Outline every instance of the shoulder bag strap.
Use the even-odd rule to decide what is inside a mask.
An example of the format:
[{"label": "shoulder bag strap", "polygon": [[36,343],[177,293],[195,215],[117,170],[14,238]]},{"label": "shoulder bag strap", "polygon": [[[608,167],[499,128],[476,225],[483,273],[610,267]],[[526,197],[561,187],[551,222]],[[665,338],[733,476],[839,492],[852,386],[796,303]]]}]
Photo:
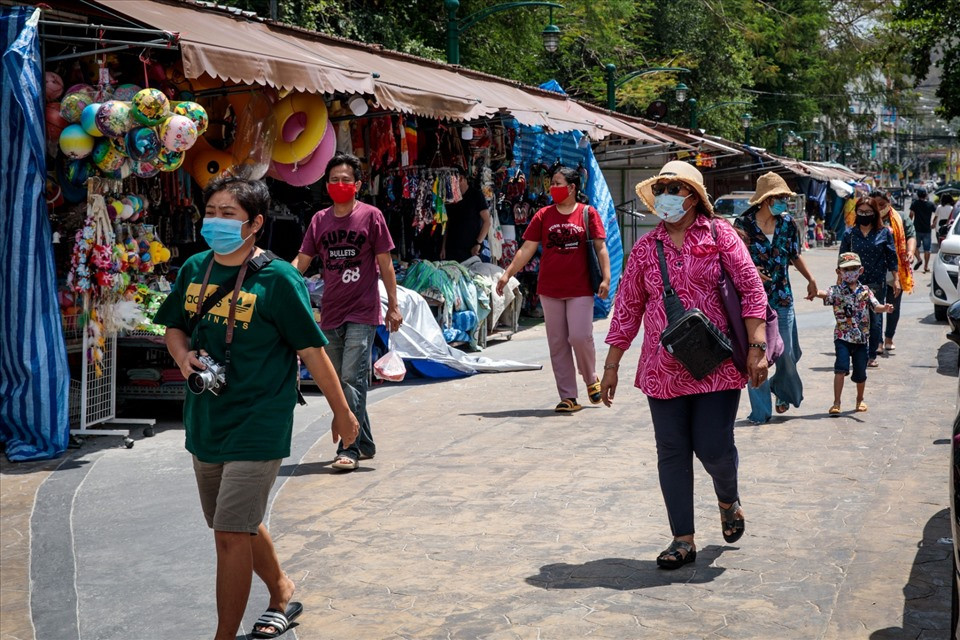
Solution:
[{"label": "shoulder bag strap", "polygon": [[656,240],[660,271],[662,276],[664,294],[663,298],[666,313],[669,324],[672,324],[680,319],[686,310],[682,302],[676,294],[670,283],[664,252],[663,244],[661,240]]},{"label": "shoulder bag strap", "polygon": [[586,236],[586,242],[589,247],[591,241],[589,221],[589,207],[583,204],[583,215],[584,225]]}]

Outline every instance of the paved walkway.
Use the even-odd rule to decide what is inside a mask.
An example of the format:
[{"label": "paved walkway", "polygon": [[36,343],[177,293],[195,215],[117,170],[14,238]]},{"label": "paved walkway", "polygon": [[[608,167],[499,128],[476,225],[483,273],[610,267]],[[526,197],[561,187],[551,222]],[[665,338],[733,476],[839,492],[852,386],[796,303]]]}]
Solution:
[{"label": "paved walkway", "polygon": [[[355,473],[333,473],[325,403],[318,395],[297,412],[293,455],[282,468],[268,524],[306,610],[292,636],[308,640],[332,638],[556,638],[946,638],[951,603],[947,490],[950,425],[957,395],[956,348],[945,340],[946,325],[933,323],[925,277],[904,306],[895,355],[884,359],[867,381],[868,413],[829,418],[833,355],[830,311],[818,303],[798,302],[806,399],[802,407],[759,427],[737,422],[747,534],[735,545],[724,544],[708,477],[697,465],[698,561],[673,573],[656,570],[654,557],[670,540],[657,480],[655,450],[646,399],[631,385],[640,343],[623,359],[621,391],[613,408],[589,407],[572,416],[552,413],[556,398],[542,326],[490,347],[489,355],[546,363],[544,371],[485,375],[453,381],[379,386],[372,394],[371,415],[380,453]],[[210,638],[215,626],[213,540],[202,521],[182,432],[171,425],[127,451],[113,438],[102,438],[58,461],[29,465],[0,464],[0,551],[0,640]],[[834,249],[807,253],[822,286],[832,280]],[[264,589],[256,583],[244,625],[247,633],[267,601]],[[596,339],[601,345],[608,322],[596,322]],[[845,410],[853,409],[854,389],[846,389]],[[749,412],[744,392],[740,416]]]}]

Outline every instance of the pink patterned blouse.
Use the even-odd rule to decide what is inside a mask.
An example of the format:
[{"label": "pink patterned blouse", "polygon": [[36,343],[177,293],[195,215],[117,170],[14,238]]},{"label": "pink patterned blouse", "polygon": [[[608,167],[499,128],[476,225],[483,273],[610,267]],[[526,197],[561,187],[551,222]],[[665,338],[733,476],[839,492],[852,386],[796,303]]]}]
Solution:
[{"label": "pink patterned blouse", "polygon": [[606,341],[608,345],[628,350],[644,321],[645,328],[635,385],[646,395],[660,399],[724,390],[743,388],[747,380],[729,359],[701,381],[695,380],[680,363],[661,346],[659,338],[667,323],[661,276],[655,241],[662,240],[671,284],[687,309],[697,307],[726,334],[729,324],[718,290],[721,259],[741,297],[743,318],[765,318],[767,300],[763,285],[746,247],[732,226],[723,219],[716,218],[717,243],[711,235],[710,219],[699,216],[687,230],[681,251],[673,244],[663,223],[637,241],[629,257],[617,294],[614,314]]}]

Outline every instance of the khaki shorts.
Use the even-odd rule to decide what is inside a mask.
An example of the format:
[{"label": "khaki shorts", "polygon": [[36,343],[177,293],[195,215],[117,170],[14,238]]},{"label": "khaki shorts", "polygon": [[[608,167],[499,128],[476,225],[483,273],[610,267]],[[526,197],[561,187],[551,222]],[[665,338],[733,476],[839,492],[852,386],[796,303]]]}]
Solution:
[{"label": "khaki shorts", "polygon": [[202,509],[208,526],[216,531],[235,532],[256,534],[265,514],[270,492],[279,472],[282,460],[250,461],[230,461],[222,463],[204,463],[193,456],[193,463]]}]

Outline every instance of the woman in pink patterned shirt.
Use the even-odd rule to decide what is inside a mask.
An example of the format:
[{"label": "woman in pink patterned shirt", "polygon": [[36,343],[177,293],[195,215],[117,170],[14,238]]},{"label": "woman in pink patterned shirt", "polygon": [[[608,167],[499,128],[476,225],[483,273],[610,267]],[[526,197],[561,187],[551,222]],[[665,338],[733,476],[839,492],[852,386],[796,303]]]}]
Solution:
[{"label": "woman in pink patterned shirt", "polygon": [[[733,429],[742,389],[748,380],[756,387],[767,378],[765,331],[766,293],[745,245],[731,226],[713,213],[699,170],[682,161],[667,162],[658,175],[637,185],[637,193],[662,222],[633,246],[616,298],[615,309],[606,341],[610,347],[604,367],[602,390],[603,402],[610,407],[616,393],[619,362],[644,323],[645,329],[635,386],[648,396],[657,447],[659,477],[674,542],[656,559],[659,567],[672,570],[695,560],[693,492],[693,454],[697,456],[713,479],[720,509],[724,540],[735,543],[745,530],[744,513],[740,506],[737,479],[738,458]],[[657,254],[657,240],[663,242],[670,283],[687,309],[698,308],[725,334],[729,324],[717,287],[722,263],[741,296],[742,312],[749,340],[748,375],[742,374],[728,358],[702,380],[696,380],[660,343],[660,336],[668,324],[663,299],[663,285]]]}]

